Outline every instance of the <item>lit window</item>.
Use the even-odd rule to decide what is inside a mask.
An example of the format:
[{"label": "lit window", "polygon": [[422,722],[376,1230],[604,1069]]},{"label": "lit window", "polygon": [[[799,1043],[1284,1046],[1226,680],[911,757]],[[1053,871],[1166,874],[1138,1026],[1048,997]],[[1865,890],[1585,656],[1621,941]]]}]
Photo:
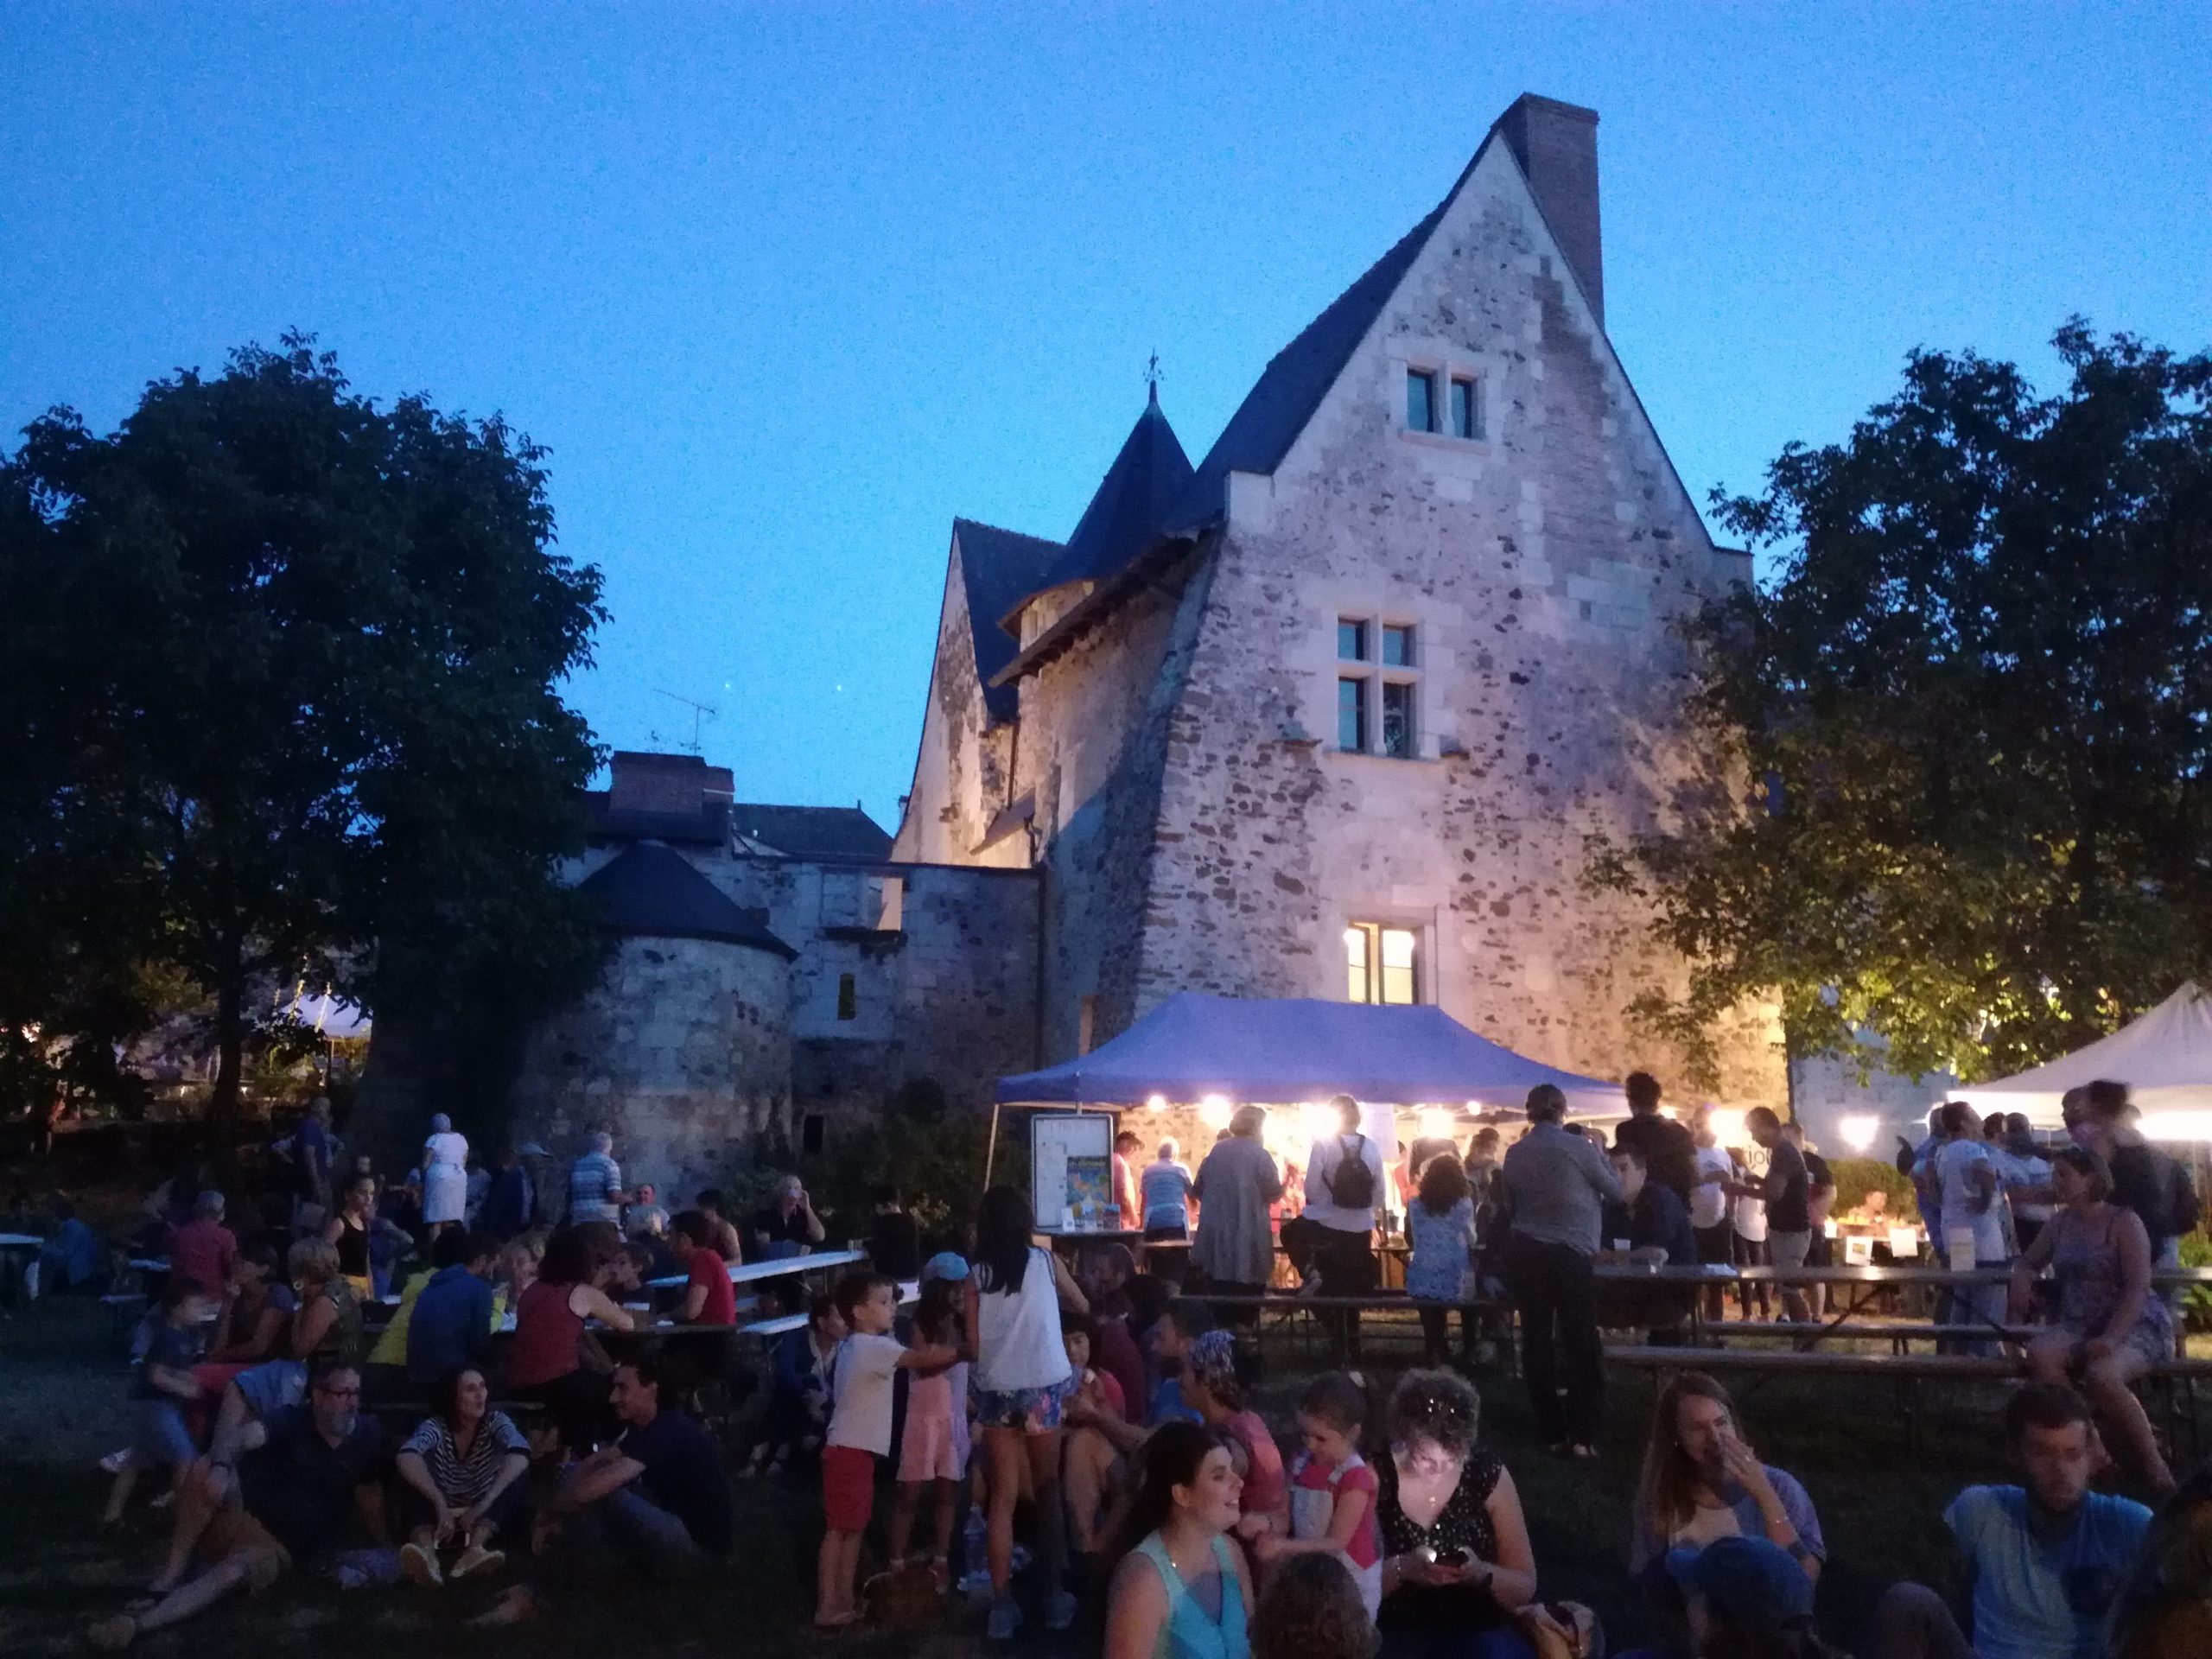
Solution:
[{"label": "lit window", "polygon": [[1363,662],[1368,660],[1367,625],[1363,620],[1339,619],[1338,625],[1338,655],[1340,660]]},{"label": "lit window", "polygon": [[1382,688],[1382,726],[1379,747],[1382,753],[1391,758],[1408,759],[1414,758],[1414,689],[1410,682],[1385,681]]},{"label": "lit window", "polygon": [[1417,934],[1414,930],[1374,923],[1354,923],[1344,931],[1350,1001],[1408,1006],[1419,1001]]},{"label": "lit window", "polygon": [[1449,429],[1454,437],[1472,440],[1482,435],[1477,384],[1472,378],[1455,377],[1449,383]]},{"label": "lit window", "polygon": [[1429,432],[1436,431],[1436,375],[1426,370],[1409,370],[1407,378],[1407,426],[1409,430]]},{"label": "lit window", "polygon": [[1386,625],[1382,629],[1382,662],[1387,667],[1409,667],[1414,665],[1413,630],[1409,626]]},{"label": "lit window", "polygon": [[1366,747],[1367,712],[1367,680],[1363,677],[1339,678],[1338,711],[1338,747],[1347,752],[1363,752]]}]

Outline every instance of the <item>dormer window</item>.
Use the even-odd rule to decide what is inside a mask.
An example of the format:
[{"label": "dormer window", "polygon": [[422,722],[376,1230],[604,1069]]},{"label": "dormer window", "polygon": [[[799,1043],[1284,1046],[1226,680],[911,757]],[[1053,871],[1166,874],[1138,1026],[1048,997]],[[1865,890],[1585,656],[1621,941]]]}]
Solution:
[{"label": "dormer window", "polygon": [[1409,369],[1407,377],[1407,407],[1406,423],[1408,430],[1431,433],[1437,431],[1437,377],[1433,372],[1423,369]]}]

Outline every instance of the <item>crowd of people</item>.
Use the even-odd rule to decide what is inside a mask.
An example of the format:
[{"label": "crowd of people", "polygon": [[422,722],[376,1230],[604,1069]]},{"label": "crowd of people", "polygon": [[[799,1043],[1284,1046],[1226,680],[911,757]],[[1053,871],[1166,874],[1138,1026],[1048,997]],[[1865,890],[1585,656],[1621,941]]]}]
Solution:
[{"label": "crowd of people", "polygon": [[[1513,1473],[1479,1439],[1480,1400],[1465,1374],[1516,1316],[1530,1408],[1545,1446],[1568,1463],[1600,1459],[1605,1418],[1601,1324],[1679,1342],[1698,1287],[1603,1284],[1600,1261],[1818,1262],[1834,1179],[1793,1126],[1761,1109],[1745,1116],[1757,1158],[1719,1145],[1707,1114],[1663,1115],[1659,1084],[1639,1073],[1611,1145],[1570,1123],[1557,1090],[1532,1090],[1521,1135],[1417,1141],[1392,1169],[1350,1099],[1300,1166],[1268,1154],[1261,1110],[1243,1109],[1193,1173],[1169,1141],[1148,1164],[1124,1136],[1113,1173],[1146,1224],[1142,1243],[1085,1243],[1071,1260],[1044,1246],[1020,1192],[991,1188],[953,1249],[930,1255],[893,1189],[874,1194],[872,1264],[808,1295],[797,1274],[770,1290],[804,1319],[769,1354],[742,1471],[820,1483],[814,1624],[825,1634],[854,1624],[884,1589],[860,1569],[880,1522],[894,1580],[976,1596],[993,1640],[1095,1618],[1112,1659],[1487,1659],[1599,1652],[1590,1610],[1547,1599]],[[317,1563],[346,1584],[506,1580],[485,1618],[512,1621],[603,1573],[671,1581],[715,1570],[733,1548],[734,1503],[721,1440],[700,1418],[753,1386],[727,1338],[740,1316],[731,1264],[790,1257],[826,1240],[824,1220],[796,1176],[735,1222],[712,1191],[671,1215],[649,1185],[629,1186],[604,1135],[563,1173],[531,1145],[479,1169],[449,1122],[434,1121],[419,1162],[388,1185],[344,1151],[321,1103],[284,1147],[289,1190],[254,1229],[186,1172],[156,1197],[168,1275],[139,1336],[130,1444],[111,1460],[111,1520],[158,1477],[169,1538],[146,1592],[89,1632],[112,1649]],[[1941,1317],[1964,1330],[2039,1322],[2005,1421],[2020,1484],[1967,1488],[1942,1514],[1970,1591],[1960,1602],[1902,1584],[1873,1610],[1873,1659],[2087,1656],[2145,1604],[2163,1544],[2147,1508],[2090,1489],[2107,1434],[2152,1488],[2177,1484],[2130,1384],[2173,1347],[2173,1321],[2149,1280],[2194,1196],[2132,1127],[2125,1091],[2102,1084],[2068,1105],[2071,1144],[2046,1153],[1954,1103],[1904,1153],[1933,1240],[1970,1230],[1975,1261],[2012,1269],[1996,1300],[1961,1293]],[[1812,1602],[1829,1549],[1805,1486],[1755,1455],[1721,1384],[1687,1369],[1665,1387],[1650,1427],[1623,1568],[1674,1659],[1824,1655]],[[1256,1300],[1275,1281],[1278,1243],[1336,1340],[1337,1360],[1274,1425],[1255,1406]],[[1379,1393],[1362,1369],[1355,1300],[1375,1296],[1390,1193],[1402,1194],[1406,1297],[1419,1311],[1427,1363]],[[676,1280],[671,1332],[644,1330],[645,1281]],[[1783,1287],[1783,1320],[1815,1317],[1802,1287]],[[2175,1503],[2212,1503],[2204,1473]]]}]

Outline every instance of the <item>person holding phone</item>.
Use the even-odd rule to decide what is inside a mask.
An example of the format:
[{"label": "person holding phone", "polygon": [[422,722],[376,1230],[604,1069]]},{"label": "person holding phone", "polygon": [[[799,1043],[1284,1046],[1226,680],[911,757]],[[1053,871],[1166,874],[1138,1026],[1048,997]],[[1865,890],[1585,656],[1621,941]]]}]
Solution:
[{"label": "person holding phone", "polygon": [[1535,1599],[1537,1574],[1525,1519],[1511,1476],[1494,1454],[1475,1446],[1480,1402],[1475,1389],[1459,1376],[1440,1369],[1407,1372],[1394,1391],[1385,1414],[1389,1454],[1377,1461],[1377,1511],[1382,1542],[1380,1659],[1518,1659],[1535,1651],[1516,1626],[1516,1613]]}]

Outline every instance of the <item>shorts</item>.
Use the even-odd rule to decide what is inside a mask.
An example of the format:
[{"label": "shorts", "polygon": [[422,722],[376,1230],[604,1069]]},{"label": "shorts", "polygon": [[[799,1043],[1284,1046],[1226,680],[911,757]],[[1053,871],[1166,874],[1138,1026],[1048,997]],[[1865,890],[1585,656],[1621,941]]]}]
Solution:
[{"label": "shorts", "polygon": [[825,1446],[821,1456],[824,1516],[829,1529],[856,1534],[867,1530],[872,1513],[877,1454],[866,1449],[833,1445]]},{"label": "shorts", "polygon": [[965,1474],[966,1449],[949,1413],[917,1414],[910,1410],[906,1421],[897,1478],[904,1484],[935,1480],[957,1480]]},{"label": "shorts", "polygon": [[228,1560],[244,1570],[248,1592],[257,1594],[272,1586],[292,1563],[288,1549],[254,1516],[242,1506],[233,1505],[219,1509],[203,1531],[194,1549],[198,1559],[206,1567]]},{"label": "shorts", "polygon": [[1816,1230],[1813,1234],[1806,1262],[1806,1266],[1826,1268],[1834,1266],[1834,1242],[1823,1230]]},{"label": "shorts", "polygon": [[135,1465],[145,1468],[169,1468],[190,1463],[199,1455],[179,1402],[172,1397],[139,1399],[134,1402],[131,1452]]},{"label": "shorts", "polygon": [[1045,1387],[1005,1390],[975,1389],[972,1395],[976,1408],[975,1422],[978,1428],[1016,1429],[1033,1436],[1056,1432],[1061,1428],[1065,1402],[1073,1395],[1077,1382],[1072,1375],[1062,1382]]},{"label": "shorts", "polygon": [[307,1368],[297,1361],[272,1361],[240,1371],[232,1380],[256,1419],[265,1420],[276,1411],[302,1404],[306,1395]]},{"label": "shorts", "polygon": [[1778,1268],[1800,1268],[1806,1266],[1813,1236],[1809,1230],[1802,1231],[1771,1231],[1768,1241],[1773,1265]]}]

